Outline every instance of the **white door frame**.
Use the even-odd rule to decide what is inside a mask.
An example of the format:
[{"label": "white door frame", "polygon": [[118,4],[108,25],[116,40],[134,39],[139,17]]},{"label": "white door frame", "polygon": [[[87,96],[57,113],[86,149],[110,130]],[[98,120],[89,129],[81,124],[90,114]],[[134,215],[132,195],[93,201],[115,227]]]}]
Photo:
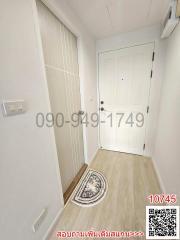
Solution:
[{"label": "white door frame", "polygon": [[[97,87],[98,105],[98,113],[100,117],[100,106],[101,108],[100,101],[101,101],[100,97],[100,93],[99,80],[100,82],[99,73],[99,56],[100,54],[109,52],[116,51],[128,48],[136,47],[137,46],[141,46],[145,45],[152,44],[154,45],[154,49],[153,52],[155,52],[155,41],[151,41],[149,42],[145,42],[145,43],[129,45],[118,48],[109,49],[106,51],[98,51],[97,54]],[[147,116],[147,122],[145,128],[145,143],[147,142],[148,138],[147,130],[149,123],[151,111],[150,111],[148,115]],[[152,78],[150,80],[150,84],[148,100],[148,105],[150,109],[152,110],[152,106],[150,104],[150,97],[152,93],[151,84],[152,86],[153,75]],[[99,123],[98,130],[98,140],[99,148],[103,148],[101,147],[100,130],[100,125]],[[143,155],[143,156],[147,156],[146,152],[148,152],[148,147],[147,145],[147,149],[144,150]],[[151,68],[153,73],[154,64],[154,61],[152,61],[152,66]]]}]

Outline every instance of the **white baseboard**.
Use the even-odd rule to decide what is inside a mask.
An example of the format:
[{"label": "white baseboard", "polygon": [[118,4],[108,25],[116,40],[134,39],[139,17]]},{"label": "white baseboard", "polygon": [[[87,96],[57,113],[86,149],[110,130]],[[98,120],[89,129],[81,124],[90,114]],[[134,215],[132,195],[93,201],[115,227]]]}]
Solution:
[{"label": "white baseboard", "polygon": [[[49,227],[43,238],[43,240],[48,240],[53,231],[53,230],[59,219],[63,209],[65,208],[61,209],[60,209],[55,218]],[[99,148],[97,148],[94,154],[90,160],[88,161],[88,165],[90,165],[90,164],[96,156],[97,152],[98,152]],[[65,204],[64,208],[66,206]]]},{"label": "white baseboard", "polygon": [[152,158],[152,161],[154,168],[155,171],[159,182],[162,193],[166,194],[166,189],[161,176],[160,173],[160,172],[157,165],[156,160],[155,162],[154,158]]},{"label": "white baseboard", "polygon": [[99,149],[98,147],[95,152],[92,156],[91,159],[89,159],[87,163],[88,165],[88,167],[96,156]]},{"label": "white baseboard", "polygon": [[43,240],[48,240],[53,231],[53,230],[59,219],[63,209],[60,209],[55,218],[52,222],[48,229],[43,238]]}]

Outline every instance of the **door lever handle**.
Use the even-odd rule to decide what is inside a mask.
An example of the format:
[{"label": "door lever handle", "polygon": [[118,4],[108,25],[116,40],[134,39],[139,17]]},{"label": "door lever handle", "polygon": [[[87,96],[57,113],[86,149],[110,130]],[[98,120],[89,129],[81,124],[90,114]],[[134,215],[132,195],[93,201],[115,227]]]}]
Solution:
[{"label": "door lever handle", "polygon": [[84,111],[80,110],[78,113],[78,115],[83,115],[84,113]]}]

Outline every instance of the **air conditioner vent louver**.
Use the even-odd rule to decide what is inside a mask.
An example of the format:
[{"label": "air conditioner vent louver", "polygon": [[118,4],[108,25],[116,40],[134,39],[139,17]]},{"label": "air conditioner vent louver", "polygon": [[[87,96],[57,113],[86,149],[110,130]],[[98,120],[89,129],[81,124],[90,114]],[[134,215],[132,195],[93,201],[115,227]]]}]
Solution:
[{"label": "air conditioner vent louver", "polygon": [[176,17],[176,10],[177,4],[177,0],[171,0],[170,5],[164,19],[163,25],[163,29],[162,33],[161,38],[166,38],[170,36],[170,34],[171,34],[178,23],[179,22],[179,18]]}]

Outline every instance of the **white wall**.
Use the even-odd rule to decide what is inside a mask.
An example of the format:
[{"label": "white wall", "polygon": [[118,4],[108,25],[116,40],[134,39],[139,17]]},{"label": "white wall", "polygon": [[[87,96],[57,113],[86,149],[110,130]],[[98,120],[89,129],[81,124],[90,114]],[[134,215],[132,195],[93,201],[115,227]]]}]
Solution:
[{"label": "white wall", "polygon": [[[0,59],[0,103],[4,99],[24,99],[27,103],[27,114],[4,118],[0,111],[0,187],[1,191],[0,204],[0,239],[29,240],[40,240],[43,236],[63,206],[61,186],[53,129],[44,128],[38,129],[35,124],[35,117],[37,112],[42,112],[46,113],[50,111],[49,97],[40,47],[40,40],[37,25],[37,17],[35,13],[35,9],[34,0],[18,0],[14,1],[6,0],[1,0],[1,17],[0,26],[1,30]],[[66,1],[53,1],[69,22],[74,24],[81,35],[80,54],[82,89],[85,110],[92,111],[96,110],[96,79],[95,50],[95,44],[93,39],[88,34],[80,32],[79,22],[72,14],[64,2]],[[86,156],[87,161],[91,159],[97,149],[97,129],[90,130],[86,128],[85,139],[87,143]],[[37,233],[32,233],[32,224],[44,207],[48,207],[48,213],[42,225]]]},{"label": "white wall", "polygon": [[162,182],[164,186],[164,190],[168,193],[174,193],[180,196],[180,139],[179,141],[180,135],[180,65],[179,67],[180,59],[180,23],[171,36],[167,41],[167,50],[165,70],[163,84],[162,94],[160,107],[160,111],[155,148],[154,157],[153,157],[156,162]]},{"label": "white wall", "polygon": [[144,44],[145,43],[154,41],[158,39],[159,39],[160,33],[160,26],[151,26],[153,27],[144,28],[137,31],[130,32],[124,33],[99,40],[97,40],[97,42],[96,47],[98,52],[100,52],[117,49],[129,46]]},{"label": "white wall", "polygon": [[[5,99],[25,99],[27,106],[27,113],[20,115],[4,118],[0,111],[0,187],[1,191],[0,204],[0,239],[29,240],[40,240],[43,236],[63,205],[59,173],[56,171],[58,162],[57,159],[53,129],[43,128],[41,129],[36,127],[35,120],[36,113],[41,112],[45,113],[50,111],[48,95],[43,66],[40,55],[33,13],[33,0],[19,0],[13,1],[9,0],[5,0],[1,2],[1,16],[0,27],[1,31],[0,58],[0,103]],[[44,207],[48,207],[48,213],[42,225],[37,233],[32,233],[32,224]]]},{"label": "white wall", "polygon": [[154,148],[154,143],[156,131],[156,128],[158,120],[159,106],[161,90],[161,86],[164,67],[164,63],[165,43],[160,40],[160,30],[161,32],[160,26],[152,26],[154,27],[149,27],[138,31],[121,34],[104,39],[98,40],[96,45],[97,57],[98,59],[98,53],[101,52],[118,49],[131,46],[143,44],[151,42],[155,42],[155,60],[153,65],[153,69],[154,73],[151,83],[151,95],[149,104],[150,108],[149,119],[147,124],[146,145],[145,155],[152,156]]},{"label": "white wall", "polygon": [[[92,112],[97,112],[97,90],[96,85],[97,87],[96,68],[96,42],[86,29],[82,24],[80,20],[76,16],[73,11],[68,4],[66,0],[42,0],[53,12],[78,38],[79,44],[78,42],[79,54],[79,69],[81,90],[82,110],[88,113],[89,119],[90,121],[90,116]],[[84,130],[85,152],[85,162],[90,163],[98,149],[98,128],[94,128],[90,126],[90,125],[86,128],[84,124]]]}]

